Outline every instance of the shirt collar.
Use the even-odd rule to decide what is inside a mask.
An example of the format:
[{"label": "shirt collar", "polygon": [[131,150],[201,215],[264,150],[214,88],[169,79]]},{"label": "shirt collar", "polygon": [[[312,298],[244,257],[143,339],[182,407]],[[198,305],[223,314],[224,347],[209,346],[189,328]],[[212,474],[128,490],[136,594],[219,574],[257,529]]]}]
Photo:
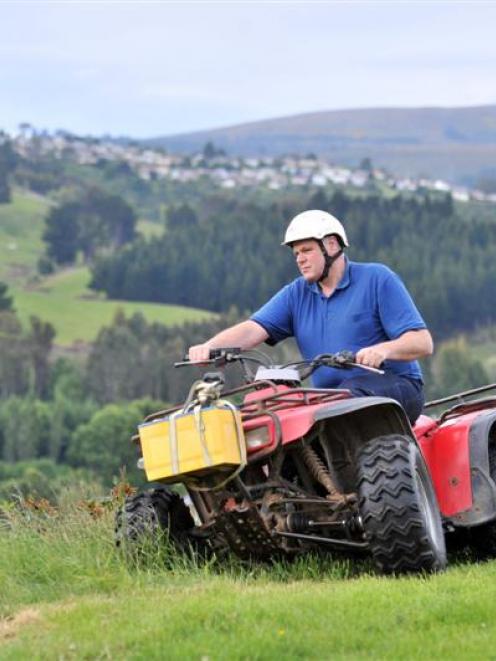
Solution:
[{"label": "shirt collar", "polygon": [[[348,257],[344,254],[345,264],[345,269],[342,277],[337,286],[335,291],[339,290],[344,289],[350,284],[351,278],[351,265]],[[322,292],[318,284],[318,283],[314,282],[309,285],[311,291],[321,296]]]}]

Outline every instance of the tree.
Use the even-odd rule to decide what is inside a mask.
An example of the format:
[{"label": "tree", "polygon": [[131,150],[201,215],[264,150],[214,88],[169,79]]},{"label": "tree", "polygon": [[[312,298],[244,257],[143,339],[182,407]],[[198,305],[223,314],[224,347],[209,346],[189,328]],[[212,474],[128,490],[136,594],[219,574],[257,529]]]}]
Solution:
[{"label": "tree", "polygon": [[59,264],[68,264],[74,262],[79,251],[83,253],[86,261],[92,261],[97,253],[108,247],[117,248],[133,240],[135,236],[136,213],[122,198],[107,193],[96,188],[92,188],[76,196],[77,198],[64,203],[50,211],[46,219],[46,226],[43,238],[47,245],[48,256],[52,258]]},{"label": "tree", "polygon": [[0,203],[10,203],[11,197],[9,183],[9,177],[14,170],[17,164],[17,157],[12,147],[11,142],[8,137],[4,132],[0,131]]},{"label": "tree", "polygon": [[21,395],[27,392],[29,385],[29,358],[27,353],[21,325],[16,315],[11,311],[0,311],[0,400],[13,395]]},{"label": "tree", "polygon": [[0,425],[3,441],[2,458],[6,461],[12,462],[46,456],[48,452],[51,416],[49,404],[27,397],[10,397],[0,406]]},{"label": "tree", "polygon": [[11,195],[7,177],[6,173],[0,170],[0,204],[5,203],[9,203],[11,200]]},{"label": "tree", "polygon": [[209,141],[204,145],[202,153],[205,160],[209,160],[217,156],[225,156],[225,151],[221,149],[216,148],[212,141]]},{"label": "tree", "polygon": [[124,399],[133,399],[138,396],[137,391],[136,369],[140,362],[140,356],[143,345],[143,340],[129,329],[121,312],[115,319],[112,326],[101,330],[93,347],[88,360],[89,386],[99,402],[113,402]]},{"label": "tree", "polygon": [[178,229],[194,229],[198,224],[198,218],[193,208],[187,204],[184,204],[178,207],[171,206],[167,212],[166,221],[167,227],[170,231]]},{"label": "tree", "polygon": [[136,466],[137,455],[136,449],[130,441],[131,436],[136,433],[137,426],[145,416],[157,407],[157,403],[144,400],[123,405],[110,404],[96,412],[88,423],[78,427],[73,437],[68,453],[68,462],[76,467],[86,467],[96,472],[108,485],[112,484],[112,479],[118,477],[122,468],[126,468],[127,472],[135,477],[139,476]]},{"label": "tree", "polygon": [[42,239],[47,243],[47,255],[60,265],[73,263],[75,259],[80,246],[79,237],[79,221],[80,205],[75,202],[70,202],[55,208],[51,209],[45,221],[45,228]]},{"label": "tree", "polygon": [[493,291],[496,278],[496,225],[492,218],[474,218],[469,222],[457,216],[450,196],[431,196],[425,199],[400,196],[385,198],[377,194],[352,197],[341,191],[331,195],[320,191],[309,200],[296,193],[279,204],[266,204],[238,199],[227,195],[208,198],[194,210],[199,222],[193,229],[183,208],[177,215],[171,213],[169,230],[163,237],[135,242],[111,255],[103,256],[93,270],[92,287],[105,291],[114,298],[157,301],[223,311],[234,305],[243,310],[253,310],[267,300],[282,286],[298,275],[288,250],[277,249],[289,218],[303,208],[323,208],[344,220],[350,244],[349,257],[355,261],[382,262],[396,271],[403,279],[436,339],[496,321]]},{"label": "tree", "polygon": [[435,397],[445,396],[484,385],[489,382],[489,377],[481,362],[475,359],[470,354],[466,342],[462,339],[444,343],[440,349],[435,359],[432,370],[434,380],[433,389]]},{"label": "tree", "polygon": [[[44,458],[13,463],[0,461],[0,501],[7,501],[13,497],[17,501],[20,494],[24,497],[30,496],[39,499],[45,499],[53,503],[57,501],[58,496],[76,483],[83,484],[86,490],[91,484],[91,489],[95,480],[94,476],[85,471],[58,464],[51,460]],[[101,484],[95,484],[99,491],[101,491]]]},{"label": "tree", "polygon": [[94,215],[98,220],[101,226],[100,235],[95,236],[97,241],[103,241],[103,244],[118,247],[133,240],[136,235],[135,229],[136,219],[136,215],[132,207],[119,196],[109,194],[97,188],[91,188],[81,199],[82,207],[87,214]]},{"label": "tree", "polygon": [[23,331],[21,324],[14,312],[10,310],[2,310],[0,314],[0,400],[16,395],[24,395],[29,392],[43,398],[47,396],[49,391],[50,375],[49,355],[51,350],[55,331],[52,325],[42,321],[36,317],[30,317],[30,329],[27,333]]},{"label": "tree", "polygon": [[0,282],[0,311],[13,311],[13,297],[8,295],[8,286],[5,282]]},{"label": "tree", "polygon": [[27,348],[31,361],[33,373],[33,389],[36,396],[42,398],[47,397],[50,377],[49,357],[52,347],[53,340],[55,336],[55,329],[50,323],[41,321],[37,316],[30,316],[30,330],[27,336]]}]

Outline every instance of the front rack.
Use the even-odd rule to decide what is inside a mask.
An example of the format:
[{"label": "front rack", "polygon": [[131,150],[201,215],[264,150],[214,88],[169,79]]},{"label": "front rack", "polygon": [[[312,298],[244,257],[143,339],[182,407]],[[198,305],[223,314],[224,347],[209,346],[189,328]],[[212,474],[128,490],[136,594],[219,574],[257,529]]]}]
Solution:
[{"label": "front rack", "polygon": [[[351,392],[346,389],[292,388],[281,392],[274,381],[259,381],[255,383],[248,384],[223,392],[222,397],[228,397],[252,390],[271,389],[273,393],[268,393],[258,398],[251,399],[241,404],[240,409],[242,416],[255,414],[262,415],[267,411],[274,412],[283,409],[314,405],[351,397]],[[145,422],[150,422],[159,418],[165,417],[181,409],[182,405],[175,406],[150,414],[145,418]]]}]

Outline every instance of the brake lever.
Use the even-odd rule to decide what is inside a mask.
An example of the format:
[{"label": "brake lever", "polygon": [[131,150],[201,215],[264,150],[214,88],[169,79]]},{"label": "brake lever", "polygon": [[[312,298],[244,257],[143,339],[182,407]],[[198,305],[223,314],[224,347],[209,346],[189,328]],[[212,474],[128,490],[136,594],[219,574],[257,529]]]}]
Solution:
[{"label": "brake lever", "polygon": [[216,360],[218,359],[205,359],[207,360],[197,361],[191,361],[189,360],[174,362],[173,366],[176,368],[178,367],[189,366],[201,366],[209,364],[213,364],[216,365]]},{"label": "brake lever", "polygon": [[381,369],[368,366],[360,364],[353,362],[354,363],[349,363],[347,364],[351,367],[357,367],[376,374],[384,375],[385,371]]},{"label": "brake lever", "polygon": [[333,355],[329,355],[333,359],[329,362],[328,366],[332,367],[345,368],[360,368],[373,373],[381,375],[385,374],[384,370],[365,365],[360,364],[355,361],[355,354],[350,351],[343,351]]},{"label": "brake lever", "polygon": [[357,355],[350,351],[342,351],[337,354],[335,358],[338,365],[342,365],[352,367],[360,368],[373,373],[383,375],[385,374],[385,371],[381,369],[357,363],[355,359]]},{"label": "brake lever", "polygon": [[214,367],[223,367],[228,363],[238,360],[241,354],[241,349],[237,347],[210,349],[210,358],[199,361],[193,361],[189,360],[187,354],[185,356],[183,361],[175,362],[173,367],[194,366],[214,365]]}]

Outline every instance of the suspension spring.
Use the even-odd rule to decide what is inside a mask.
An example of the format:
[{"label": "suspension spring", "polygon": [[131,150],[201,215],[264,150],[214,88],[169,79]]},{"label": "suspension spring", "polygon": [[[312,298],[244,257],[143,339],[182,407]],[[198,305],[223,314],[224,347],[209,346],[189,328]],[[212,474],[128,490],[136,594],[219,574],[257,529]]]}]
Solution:
[{"label": "suspension spring", "polygon": [[308,445],[303,445],[300,450],[303,459],[313,477],[321,484],[325,487],[331,497],[342,496],[336,487],[325,465],[316,452]]}]

